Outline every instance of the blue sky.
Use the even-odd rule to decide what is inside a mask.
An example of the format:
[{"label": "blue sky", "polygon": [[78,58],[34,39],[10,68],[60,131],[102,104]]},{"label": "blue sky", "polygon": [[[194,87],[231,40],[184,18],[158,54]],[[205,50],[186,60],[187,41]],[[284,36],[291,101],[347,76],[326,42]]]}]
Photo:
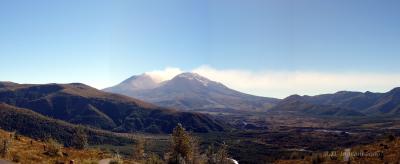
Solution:
[{"label": "blue sky", "polygon": [[[400,57],[400,1],[394,0],[236,0],[119,0],[115,1],[95,0],[5,0],[0,2],[0,80],[24,83],[81,82],[100,88],[112,85],[132,75],[155,70],[161,70],[167,67],[175,67],[185,71],[190,71],[205,65],[217,70],[242,70],[256,74],[262,72],[313,72],[335,74],[350,73],[365,74],[382,74],[395,77],[388,85],[378,87],[374,90],[380,91],[400,83],[396,78],[400,73],[399,61]],[[361,88],[339,87],[334,89],[364,90]],[[271,96],[266,92],[255,94]],[[285,94],[296,91],[286,91]]]}]

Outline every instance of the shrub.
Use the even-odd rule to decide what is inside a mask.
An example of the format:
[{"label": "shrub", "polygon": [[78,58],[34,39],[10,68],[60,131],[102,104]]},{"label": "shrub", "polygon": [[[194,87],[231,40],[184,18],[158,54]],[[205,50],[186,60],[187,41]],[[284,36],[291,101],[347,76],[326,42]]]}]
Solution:
[{"label": "shrub", "polygon": [[391,142],[395,140],[395,136],[392,134],[390,134],[390,136],[389,134],[387,138],[389,142]]},{"label": "shrub", "polygon": [[98,164],[98,161],[94,160],[86,160],[82,161],[82,164]]},{"label": "shrub", "polygon": [[62,149],[62,145],[57,142],[53,139],[49,139],[46,143],[46,153],[47,155],[52,157],[59,156],[63,156],[61,149]]},{"label": "shrub", "polygon": [[157,155],[153,153],[151,153],[147,158],[145,162],[145,164],[164,164],[164,161]]},{"label": "shrub", "polygon": [[3,158],[5,158],[9,152],[11,141],[8,139],[4,139],[0,140],[1,144],[0,142],[1,145],[0,150],[0,156]]},{"label": "shrub", "polygon": [[121,157],[117,151],[117,154],[114,155],[112,160],[111,160],[109,164],[122,164],[123,163],[123,159],[122,161]]},{"label": "shrub", "polygon": [[121,164],[124,162],[120,159],[113,159],[108,163],[111,164]]},{"label": "shrub", "polygon": [[312,163],[315,164],[320,164],[326,161],[325,160],[323,157],[322,158],[320,154],[315,154],[317,155],[313,155],[312,158]]},{"label": "shrub", "polygon": [[21,162],[21,158],[23,158],[18,154],[14,154],[12,157],[12,161],[16,163],[17,163]]},{"label": "shrub", "polygon": [[22,140],[22,138],[20,134],[18,133],[14,133],[14,136],[13,136],[15,140],[20,141]]}]

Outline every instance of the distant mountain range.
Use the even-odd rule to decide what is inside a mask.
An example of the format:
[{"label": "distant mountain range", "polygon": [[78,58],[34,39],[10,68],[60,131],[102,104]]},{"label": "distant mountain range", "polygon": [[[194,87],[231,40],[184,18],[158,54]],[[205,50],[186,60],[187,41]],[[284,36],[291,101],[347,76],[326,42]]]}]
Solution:
[{"label": "distant mountain range", "polygon": [[358,92],[342,91],[332,94],[325,94],[314,96],[306,96],[292,95],[282,100],[271,98],[255,96],[239,92],[231,89],[218,82],[213,81],[194,73],[182,73],[169,80],[162,82],[157,81],[149,75],[145,74],[133,76],[117,85],[109,88],[104,89],[104,91],[122,94],[166,107],[193,111],[222,113],[227,112],[236,113],[258,111],[273,113],[310,115],[317,116],[353,116],[390,115],[400,115],[400,88],[396,88],[386,93]]},{"label": "distant mountain range", "polygon": [[250,111],[264,111],[276,105],[279,101],[279,99],[256,96],[243,93],[233,90],[218,82],[213,81],[194,73],[182,73],[167,81],[159,82],[147,74],[133,76],[117,85],[109,88],[104,89],[104,91],[122,94],[156,104],[160,106],[184,110],[212,112],[227,112]]},{"label": "distant mountain range", "polygon": [[181,112],[171,109],[166,109],[132,98],[126,96],[104,92],[80,83],[66,84],[46,84],[42,85],[22,84],[7,82],[0,82],[0,103],[8,104],[5,106],[0,106],[0,108],[11,107],[19,108],[29,110],[51,118],[62,120],[74,124],[82,124],[97,128],[119,132],[133,132],[137,131],[159,133],[163,132],[168,133],[180,122],[189,130],[196,132],[220,131],[224,130],[224,124],[204,114],[193,113],[189,112]]},{"label": "distant mountain range", "polygon": [[342,91],[332,94],[325,94],[314,96],[305,96],[293,95],[288,97],[284,99],[269,111],[272,112],[288,112],[298,114],[320,115],[333,116],[396,116],[400,115],[400,88],[395,88],[390,91],[385,93],[360,92],[356,92]]}]

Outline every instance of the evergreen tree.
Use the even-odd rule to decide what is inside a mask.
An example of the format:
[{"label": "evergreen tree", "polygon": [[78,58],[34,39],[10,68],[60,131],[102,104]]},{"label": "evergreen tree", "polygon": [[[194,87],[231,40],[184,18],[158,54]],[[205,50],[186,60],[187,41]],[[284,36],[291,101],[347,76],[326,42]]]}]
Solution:
[{"label": "evergreen tree", "polygon": [[189,161],[191,157],[192,149],[191,151],[190,137],[181,124],[178,124],[173,130],[172,137],[172,141],[171,150],[172,148],[170,155],[169,163],[174,164],[179,164],[183,162],[184,161]]},{"label": "evergreen tree", "polygon": [[228,164],[233,163],[227,158],[229,157],[228,154],[228,147],[224,142],[220,147],[218,151],[216,153],[216,163],[219,164]]},{"label": "evergreen tree", "polygon": [[227,158],[229,157],[227,148],[229,147],[224,143],[218,148],[220,149],[216,150],[215,149],[213,145],[208,147],[208,150],[206,151],[207,159],[207,163],[210,164],[229,164],[233,163]]},{"label": "evergreen tree", "polygon": [[84,127],[80,126],[76,129],[76,130],[72,138],[71,146],[77,149],[85,149],[87,147],[88,143],[87,135],[84,130]]},{"label": "evergreen tree", "polygon": [[144,158],[144,154],[145,146],[146,142],[144,138],[138,137],[140,138],[136,139],[136,144],[135,144],[132,156],[134,160],[142,160]]},{"label": "evergreen tree", "polygon": [[173,164],[195,164],[202,163],[201,157],[199,151],[198,144],[198,140],[190,135],[189,133],[185,131],[185,130],[181,124],[178,124],[174,129],[172,134],[172,138],[171,149],[169,155],[168,163]]}]

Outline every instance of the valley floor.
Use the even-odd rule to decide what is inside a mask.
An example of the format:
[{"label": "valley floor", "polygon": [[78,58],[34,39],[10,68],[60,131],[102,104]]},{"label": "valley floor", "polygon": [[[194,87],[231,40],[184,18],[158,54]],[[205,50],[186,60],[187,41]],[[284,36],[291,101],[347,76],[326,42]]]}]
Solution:
[{"label": "valley floor", "polygon": [[[248,117],[244,119],[248,124],[252,124],[256,126],[237,127],[231,131],[223,132],[201,133],[192,133],[199,138],[201,150],[206,150],[209,145],[219,146],[224,143],[228,144],[229,155],[243,164],[288,163],[346,163],[344,157],[340,156],[347,148],[353,155],[348,160],[357,163],[376,163],[395,162],[400,160],[400,139],[396,139],[400,134],[398,127],[400,124],[398,118],[340,119],[328,118],[324,119],[287,116],[275,116],[272,118],[264,118]],[[0,130],[0,140],[11,139],[9,152],[3,159],[16,162],[25,163],[45,163],[68,162],[73,159],[76,163],[90,163],[108,160],[114,157],[117,152],[123,157],[129,158],[133,150],[133,144],[109,145],[91,145],[87,150],[78,150],[70,148],[62,148],[62,156],[51,157],[47,155],[43,147],[46,143],[22,136],[17,139],[9,137],[12,133],[6,131]],[[146,134],[137,134],[117,134],[129,138],[142,138],[146,139],[145,149],[146,153],[154,153],[161,157],[165,155],[170,145],[170,135],[162,134],[158,135]],[[330,155],[335,151],[338,155],[337,157]],[[134,163],[126,159],[125,162],[130,163]]]}]

